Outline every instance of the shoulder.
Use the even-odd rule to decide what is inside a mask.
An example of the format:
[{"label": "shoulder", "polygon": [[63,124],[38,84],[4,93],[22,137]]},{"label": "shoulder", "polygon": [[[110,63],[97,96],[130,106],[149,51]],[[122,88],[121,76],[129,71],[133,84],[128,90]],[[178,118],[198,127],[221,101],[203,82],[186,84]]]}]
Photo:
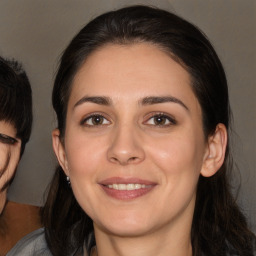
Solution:
[{"label": "shoulder", "polygon": [[32,232],[24,237],[11,249],[6,256],[13,256],[17,255],[24,256],[52,256],[47,246],[47,245],[44,234],[44,228],[40,228]]}]

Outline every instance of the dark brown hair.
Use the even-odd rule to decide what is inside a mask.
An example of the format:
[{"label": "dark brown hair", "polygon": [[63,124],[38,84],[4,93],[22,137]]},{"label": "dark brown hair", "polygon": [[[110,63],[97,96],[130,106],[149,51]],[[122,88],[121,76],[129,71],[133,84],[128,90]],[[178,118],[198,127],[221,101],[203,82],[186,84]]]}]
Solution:
[{"label": "dark brown hair", "polygon": [[[53,106],[57,115],[58,127],[62,137],[65,132],[65,126],[67,107],[74,77],[88,56],[97,49],[107,44],[131,44],[139,42],[147,42],[155,45],[167,53],[187,70],[191,77],[191,86],[200,104],[203,115],[203,127],[206,138],[214,132],[217,124],[223,123],[229,131],[231,115],[226,77],[221,63],[211,44],[200,30],[180,17],[166,11],[144,6],[133,6],[104,14],[96,18],[83,28],[73,39],[63,54],[56,77],[52,97]],[[203,255],[211,256],[230,255],[234,254],[253,256],[253,242],[255,238],[252,232],[247,228],[246,219],[239,209],[230,192],[229,173],[232,169],[232,163],[230,153],[228,148],[223,166],[213,177],[209,178],[200,177],[198,185],[196,204],[191,233],[191,238],[193,249],[193,255]],[[63,170],[59,166],[56,170],[50,189],[48,197],[43,213],[47,241],[53,255],[69,255],[85,243],[88,252],[95,243],[92,221],[80,207],[67,183]]]}]

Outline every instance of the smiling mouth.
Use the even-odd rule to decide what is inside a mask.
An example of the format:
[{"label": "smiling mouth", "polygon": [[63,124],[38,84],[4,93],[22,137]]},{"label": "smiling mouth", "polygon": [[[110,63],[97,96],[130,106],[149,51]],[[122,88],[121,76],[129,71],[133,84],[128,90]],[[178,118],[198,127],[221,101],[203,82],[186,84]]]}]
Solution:
[{"label": "smiling mouth", "polygon": [[99,184],[105,193],[112,198],[119,200],[131,200],[145,195],[149,193],[155,188],[157,184],[153,182],[145,180],[143,180],[135,178],[127,178],[113,177],[100,182]]},{"label": "smiling mouth", "polygon": [[128,190],[126,191],[136,190],[148,188],[152,187],[152,185],[138,184],[134,184],[130,183],[132,184],[112,184],[106,185],[108,188],[116,190],[123,190],[121,191]]}]

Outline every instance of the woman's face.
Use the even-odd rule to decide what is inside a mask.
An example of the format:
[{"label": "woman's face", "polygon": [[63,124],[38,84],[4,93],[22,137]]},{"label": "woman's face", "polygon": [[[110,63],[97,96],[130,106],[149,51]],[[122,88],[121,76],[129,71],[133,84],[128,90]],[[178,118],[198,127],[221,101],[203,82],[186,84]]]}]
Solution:
[{"label": "woman's face", "polygon": [[2,121],[0,121],[0,213],[1,213],[5,204],[6,198],[7,189],[9,185],[9,183],[13,176],[19,160],[20,154],[20,149],[21,143],[19,139],[12,140],[14,139],[11,139],[16,137],[16,130],[12,124]]},{"label": "woman's face", "polygon": [[116,45],[107,45],[92,54],[86,61],[75,77],[69,102],[66,120],[66,128],[63,147],[58,138],[58,131],[53,132],[55,151],[65,172],[70,178],[72,189],[77,200],[83,209],[94,221],[95,231],[101,231],[124,236],[138,235],[159,230],[168,230],[168,227],[176,227],[177,230],[190,228],[194,209],[197,182],[207,153],[207,144],[204,138],[200,105],[191,88],[190,76],[184,68],[155,46],[144,43],[124,46]]}]

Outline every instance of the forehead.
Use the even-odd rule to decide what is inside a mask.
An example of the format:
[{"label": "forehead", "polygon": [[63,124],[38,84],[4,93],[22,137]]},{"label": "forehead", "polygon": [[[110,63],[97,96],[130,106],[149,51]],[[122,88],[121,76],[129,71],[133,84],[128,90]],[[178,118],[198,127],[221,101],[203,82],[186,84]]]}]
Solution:
[{"label": "forehead", "polygon": [[195,96],[191,88],[191,83],[190,74],[178,63],[171,58],[171,56],[156,46],[148,43],[138,43],[127,45],[106,45],[97,50],[90,55],[75,76],[72,87],[70,100],[76,100],[84,94],[95,95],[102,95],[119,98],[124,98],[128,99],[136,94],[139,97],[145,97],[156,94],[172,94],[177,97],[184,97],[185,94],[195,100]]}]

